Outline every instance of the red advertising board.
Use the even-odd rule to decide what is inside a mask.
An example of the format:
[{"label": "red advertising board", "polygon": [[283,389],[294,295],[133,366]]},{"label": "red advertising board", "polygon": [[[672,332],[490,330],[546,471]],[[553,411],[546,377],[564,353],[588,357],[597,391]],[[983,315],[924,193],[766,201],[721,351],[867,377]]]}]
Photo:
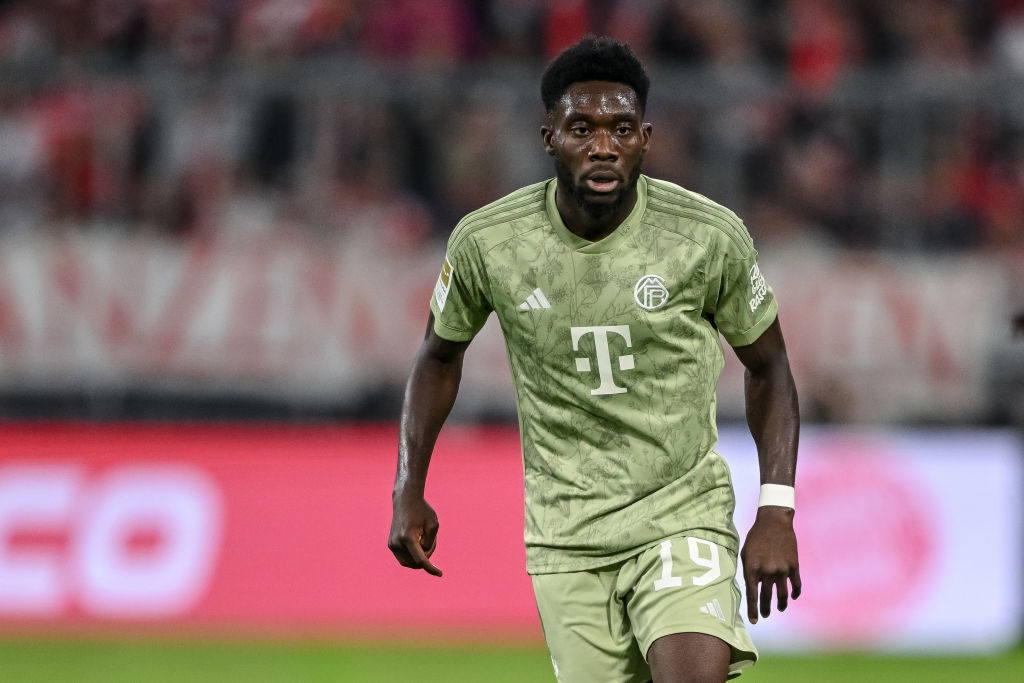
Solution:
[{"label": "red advertising board", "polygon": [[522,545],[522,473],[514,429],[450,430],[444,435],[427,491],[442,520],[435,559],[446,575],[439,579],[397,566],[386,546],[397,434],[391,427],[81,426],[0,426],[0,617],[2,628],[156,626],[418,634],[468,632],[540,638]]}]

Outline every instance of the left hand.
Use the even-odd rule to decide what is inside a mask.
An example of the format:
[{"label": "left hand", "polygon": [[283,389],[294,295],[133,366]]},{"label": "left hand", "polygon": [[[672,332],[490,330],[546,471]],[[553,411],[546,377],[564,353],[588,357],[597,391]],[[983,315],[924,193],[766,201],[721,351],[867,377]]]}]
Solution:
[{"label": "left hand", "polygon": [[[778,609],[781,613],[787,608],[789,597],[798,598],[801,592],[796,536],[793,527],[794,509],[778,506],[759,507],[755,521],[746,538],[741,554],[746,591],[748,619],[751,624],[758,623],[758,605],[761,616],[768,617],[771,611],[772,587],[776,588]],[[793,586],[791,593],[787,581]],[[760,583],[760,597],[757,591]]]}]

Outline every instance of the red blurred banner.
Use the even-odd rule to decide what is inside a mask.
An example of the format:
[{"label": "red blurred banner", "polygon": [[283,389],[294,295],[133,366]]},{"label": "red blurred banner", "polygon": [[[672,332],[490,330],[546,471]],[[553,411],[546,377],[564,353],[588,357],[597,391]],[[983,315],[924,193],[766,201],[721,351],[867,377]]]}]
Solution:
[{"label": "red blurred banner", "polygon": [[0,627],[10,628],[146,625],[373,633],[492,632],[540,638],[522,543],[522,474],[517,433],[512,429],[448,429],[443,437],[427,490],[442,523],[435,561],[446,573],[441,579],[399,567],[386,547],[397,435],[392,427],[107,426],[27,425],[0,428]]}]

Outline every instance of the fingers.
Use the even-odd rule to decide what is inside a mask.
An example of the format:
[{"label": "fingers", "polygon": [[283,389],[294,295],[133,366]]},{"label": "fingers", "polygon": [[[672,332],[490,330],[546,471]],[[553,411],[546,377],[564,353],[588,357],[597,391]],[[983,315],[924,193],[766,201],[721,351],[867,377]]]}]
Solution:
[{"label": "fingers", "polygon": [[758,620],[757,609],[757,587],[758,581],[753,572],[748,570],[744,567],[744,576],[746,592],[747,614],[749,623],[756,624]]},{"label": "fingers", "polygon": [[782,612],[788,608],[790,597],[795,599],[800,596],[802,587],[798,567],[798,558],[796,540],[792,527],[792,510],[788,518],[776,524],[767,513],[762,520],[761,512],[770,508],[759,509],[758,517],[748,535],[741,552],[746,589],[748,618],[751,624],[757,623],[758,616],[766,617],[770,616],[773,588],[776,594],[778,610]]},{"label": "fingers", "polygon": [[789,594],[787,578],[783,575],[776,583],[777,605],[779,612],[784,612],[788,605]]},{"label": "fingers", "polygon": [[427,558],[431,556],[436,548],[436,543],[439,526],[436,524],[427,524],[422,533],[419,544]]},{"label": "fingers", "polygon": [[428,559],[434,550],[433,546],[427,549],[423,548],[420,541],[404,536],[389,544],[389,547],[401,565],[409,568],[422,569],[435,576],[442,576],[442,571]]},{"label": "fingers", "polygon": [[[403,543],[407,553],[412,558],[412,563],[404,566],[409,566],[415,568],[422,568],[430,574],[438,577],[442,576],[442,571],[431,562],[421,546],[421,543],[412,539],[403,539]],[[433,547],[431,547],[429,552],[433,553]]]},{"label": "fingers", "polygon": [[771,603],[773,582],[766,580],[762,580],[761,584],[760,605],[760,615],[767,618],[771,612]]},{"label": "fingers", "polygon": [[422,569],[435,576],[442,576],[442,571],[429,560],[436,548],[438,526],[430,523],[422,532],[402,533],[393,530],[387,545],[401,566],[417,569]]},{"label": "fingers", "polygon": [[798,569],[794,568],[791,572],[767,572],[744,568],[744,576],[746,591],[747,615],[749,623],[756,624],[760,617],[770,617],[773,588],[777,597],[778,612],[782,612],[787,609],[790,597],[794,599],[799,597],[802,587]]},{"label": "fingers", "polygon": [[442,577],[442,570],[435,565],[429,559],[436,549],[437,536],[439,527],[436,515],[431,507],[421,498],[414,498],[410,500],[397,498],[388,541],[388,547],[402,566],[417,569],[422,569],[434,576]]}]

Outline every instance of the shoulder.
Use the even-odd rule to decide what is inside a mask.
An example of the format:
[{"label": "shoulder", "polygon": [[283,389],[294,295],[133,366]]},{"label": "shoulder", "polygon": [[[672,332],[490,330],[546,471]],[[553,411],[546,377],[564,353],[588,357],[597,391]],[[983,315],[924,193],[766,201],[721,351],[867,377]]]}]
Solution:
[{"label": "shoulder", "polygon": [[453,231],[449,240],[449,251],[456,251],[465,241],[470,239],[496,243],[507,239],[523,229],[527,229],[546,217],[546,189],[549,181],[543,181],[519,189],[468,214],[460,220]]},{"label": "shoulder", "polygon": [[650,218],[657,226],[683,235],[709,249],[716,251],[749,250],[754,248],[749,233],[740,218],[731,210],[700,194],[667,181],[647,178],[647,209]]}]

